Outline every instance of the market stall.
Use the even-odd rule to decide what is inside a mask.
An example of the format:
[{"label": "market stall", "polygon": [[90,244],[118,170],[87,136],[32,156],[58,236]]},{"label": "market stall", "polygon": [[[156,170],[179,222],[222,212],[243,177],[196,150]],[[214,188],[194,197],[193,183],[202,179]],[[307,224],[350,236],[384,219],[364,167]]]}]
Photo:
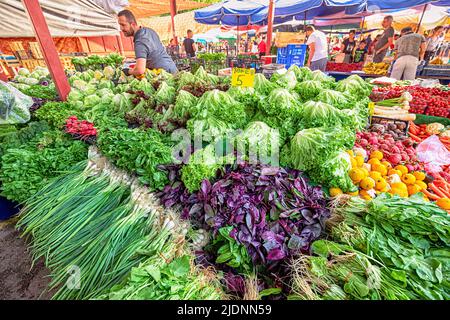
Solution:
[{"label": "market stall", "polygon": [[[0,188],[3,197],[22,203],[18,226],[24,235],[31,235],[33,258],[43,257],[52,275],[51,287],[57,288],[55,299],[222,299],[228,295],[248,299],[448,299],[448,289],[442,280],[449,272],[442,253],[448,253],[450,149],[447,124],[436,124],[450,117],[448,87],[435,85],[432,89],[400,82],[387,86],[375,86],[355,75],[340,81],[319,72],[293,66],[284,74],[274,74],[270,80],[257,73],[251,88],[233,87],[231,77],[220,77],[208,73],[201,67],[193,74],[186,71],[174,76],[164,72],[148,71],[143,79],[125,76],[118,67],[92,64],[89,70],[73,74],[69,80],[72,89],[67,102],[58,102],[47,70],[20,70],[20,76],[8,84],[0,83],[2,114],[8,115],[0,124],[1,157]],[[59,284],[67,282],[67,265],[77,265],[85,270],[78,291]],[[429,124],[415,124],[416,113],[438,116]],[[377,289],[366,285],[375,274],[379,276]],[[408,260],[413,254],[421,262],[413,267]],[[21,96],[14,87],[35,98]],[[436,252],[431,261],[426,250]],[[168,291],[168,283],[177,287]],[[329,262],[334,267],[322,269]]]}]

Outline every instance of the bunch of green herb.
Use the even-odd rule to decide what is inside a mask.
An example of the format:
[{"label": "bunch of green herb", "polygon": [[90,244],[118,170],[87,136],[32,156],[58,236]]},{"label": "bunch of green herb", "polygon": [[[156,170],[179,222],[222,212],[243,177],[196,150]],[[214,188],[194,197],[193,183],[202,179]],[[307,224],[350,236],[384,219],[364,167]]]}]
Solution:
[{"label": "bunch of green herb", "polygon": [[63,128],[68,117],[73,115],[82,118],[82,113],[73,108],[69,103],[65,102],[47,102],[35,112],[34,116],[38,119],[42,121],[46,121],[52,127],[61,129]]},{"label": "bunch of green herb", "polygon": [[153,190],[162,189],[168,182],[166,173],[156,169],[159,165],[171,163],[173,162],[171,146],[165,138],[158,132],[152,129],[144,131],[138,129],[116,128],[110,128],[99,133],[98,140],[98,144],[102,153],[112,161],[118,167],[134,173],[139,177],[140,182],[148,186]]},{"label": "bunch of green herb", "polygon": [[1,195],[9,199],[20,203],[25,201],[31,197],[51,179],[63,173],[76,163],[87,158],[87,146],[83,142],[72,140],[65,135],[60,131],[47,131],[29,142],[16,148],[11,149],[7,149],[1,160],[0,182],[2,180]]},{"label": "bunch of green herb", "polygon": [[450,240],[450,221],[446,212],[435,205],[427,202],[418,194],[406,199],[386,194],[382,194],[375,199],[367,203],[358,198],[348,199],[345,204],[336,207],[335,212],[341,221],[333,225],[332,232],[334,239],[358,249],[362,252],[378,259],[386,266],[397,271],[391,275],[404,286],[422,299],[450,299],[450,293],[450,274],[449,261],[450,251],[448,247]]}]

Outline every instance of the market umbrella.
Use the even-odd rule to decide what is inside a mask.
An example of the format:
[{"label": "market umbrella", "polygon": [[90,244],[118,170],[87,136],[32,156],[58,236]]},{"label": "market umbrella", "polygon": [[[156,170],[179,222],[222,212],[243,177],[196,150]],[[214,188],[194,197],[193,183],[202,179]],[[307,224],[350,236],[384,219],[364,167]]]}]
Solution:
[{"label": "market umbrella", "polygon": [[[227,0],[195,11],[194,18],[197,22],[205,24],[218,24],[230,26],[243,26],[258,22],[253,19],[256,14],[263,10],[267,7],[266,1],[262,0]],[[237,53],[239,52],[239,41],[236,41]],[[239,32],[236,38],[239,40]]]}]

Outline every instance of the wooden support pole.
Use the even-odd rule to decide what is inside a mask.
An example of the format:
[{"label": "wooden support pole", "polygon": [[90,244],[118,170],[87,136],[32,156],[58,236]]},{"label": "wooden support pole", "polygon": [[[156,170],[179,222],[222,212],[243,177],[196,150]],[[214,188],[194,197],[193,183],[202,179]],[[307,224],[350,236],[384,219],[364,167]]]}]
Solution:
[{"label": "wooden support pole", "polygon": [[273,30],[274,10],[274,0],[270,0],[269,4],[268,21],[267,32],[266,54],[267,56],[271,55],[272,37]]},{"label": "wooden support pole", "polygon": [[45,61],[56,87],[58,93],[61,100],[65,101],[70,91],[70,86],[65,73],[57,51],[50,33],[44,16],[38,0],[21,0],[28,13],[29,19],[33,27],[37,39],[44,57]]},{"label": "wooden support pole", "polygon": [[178,45],[178,40],[176,35],[175,24],[175,15],[177,14],[176,1],[177,0],[170,0],[170,9],[171,15],[172,33],[173,37],[175,41],[175,44]]}]

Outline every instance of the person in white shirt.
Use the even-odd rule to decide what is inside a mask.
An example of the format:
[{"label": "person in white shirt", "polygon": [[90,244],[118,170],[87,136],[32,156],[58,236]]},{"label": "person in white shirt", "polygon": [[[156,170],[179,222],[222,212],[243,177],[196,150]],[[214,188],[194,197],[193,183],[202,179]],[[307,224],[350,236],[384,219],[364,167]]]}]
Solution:
[{"label": "person in white shirt", "polygon": [[328,48],[326,35],[322,32],[317,30],[312,26],[310,25],[305,28],[305,31],[308,39],[306,44],[309,46],[309,55],[307,65],[311,70],[320,70],[323,72],[325,72],[328,59]]}]

